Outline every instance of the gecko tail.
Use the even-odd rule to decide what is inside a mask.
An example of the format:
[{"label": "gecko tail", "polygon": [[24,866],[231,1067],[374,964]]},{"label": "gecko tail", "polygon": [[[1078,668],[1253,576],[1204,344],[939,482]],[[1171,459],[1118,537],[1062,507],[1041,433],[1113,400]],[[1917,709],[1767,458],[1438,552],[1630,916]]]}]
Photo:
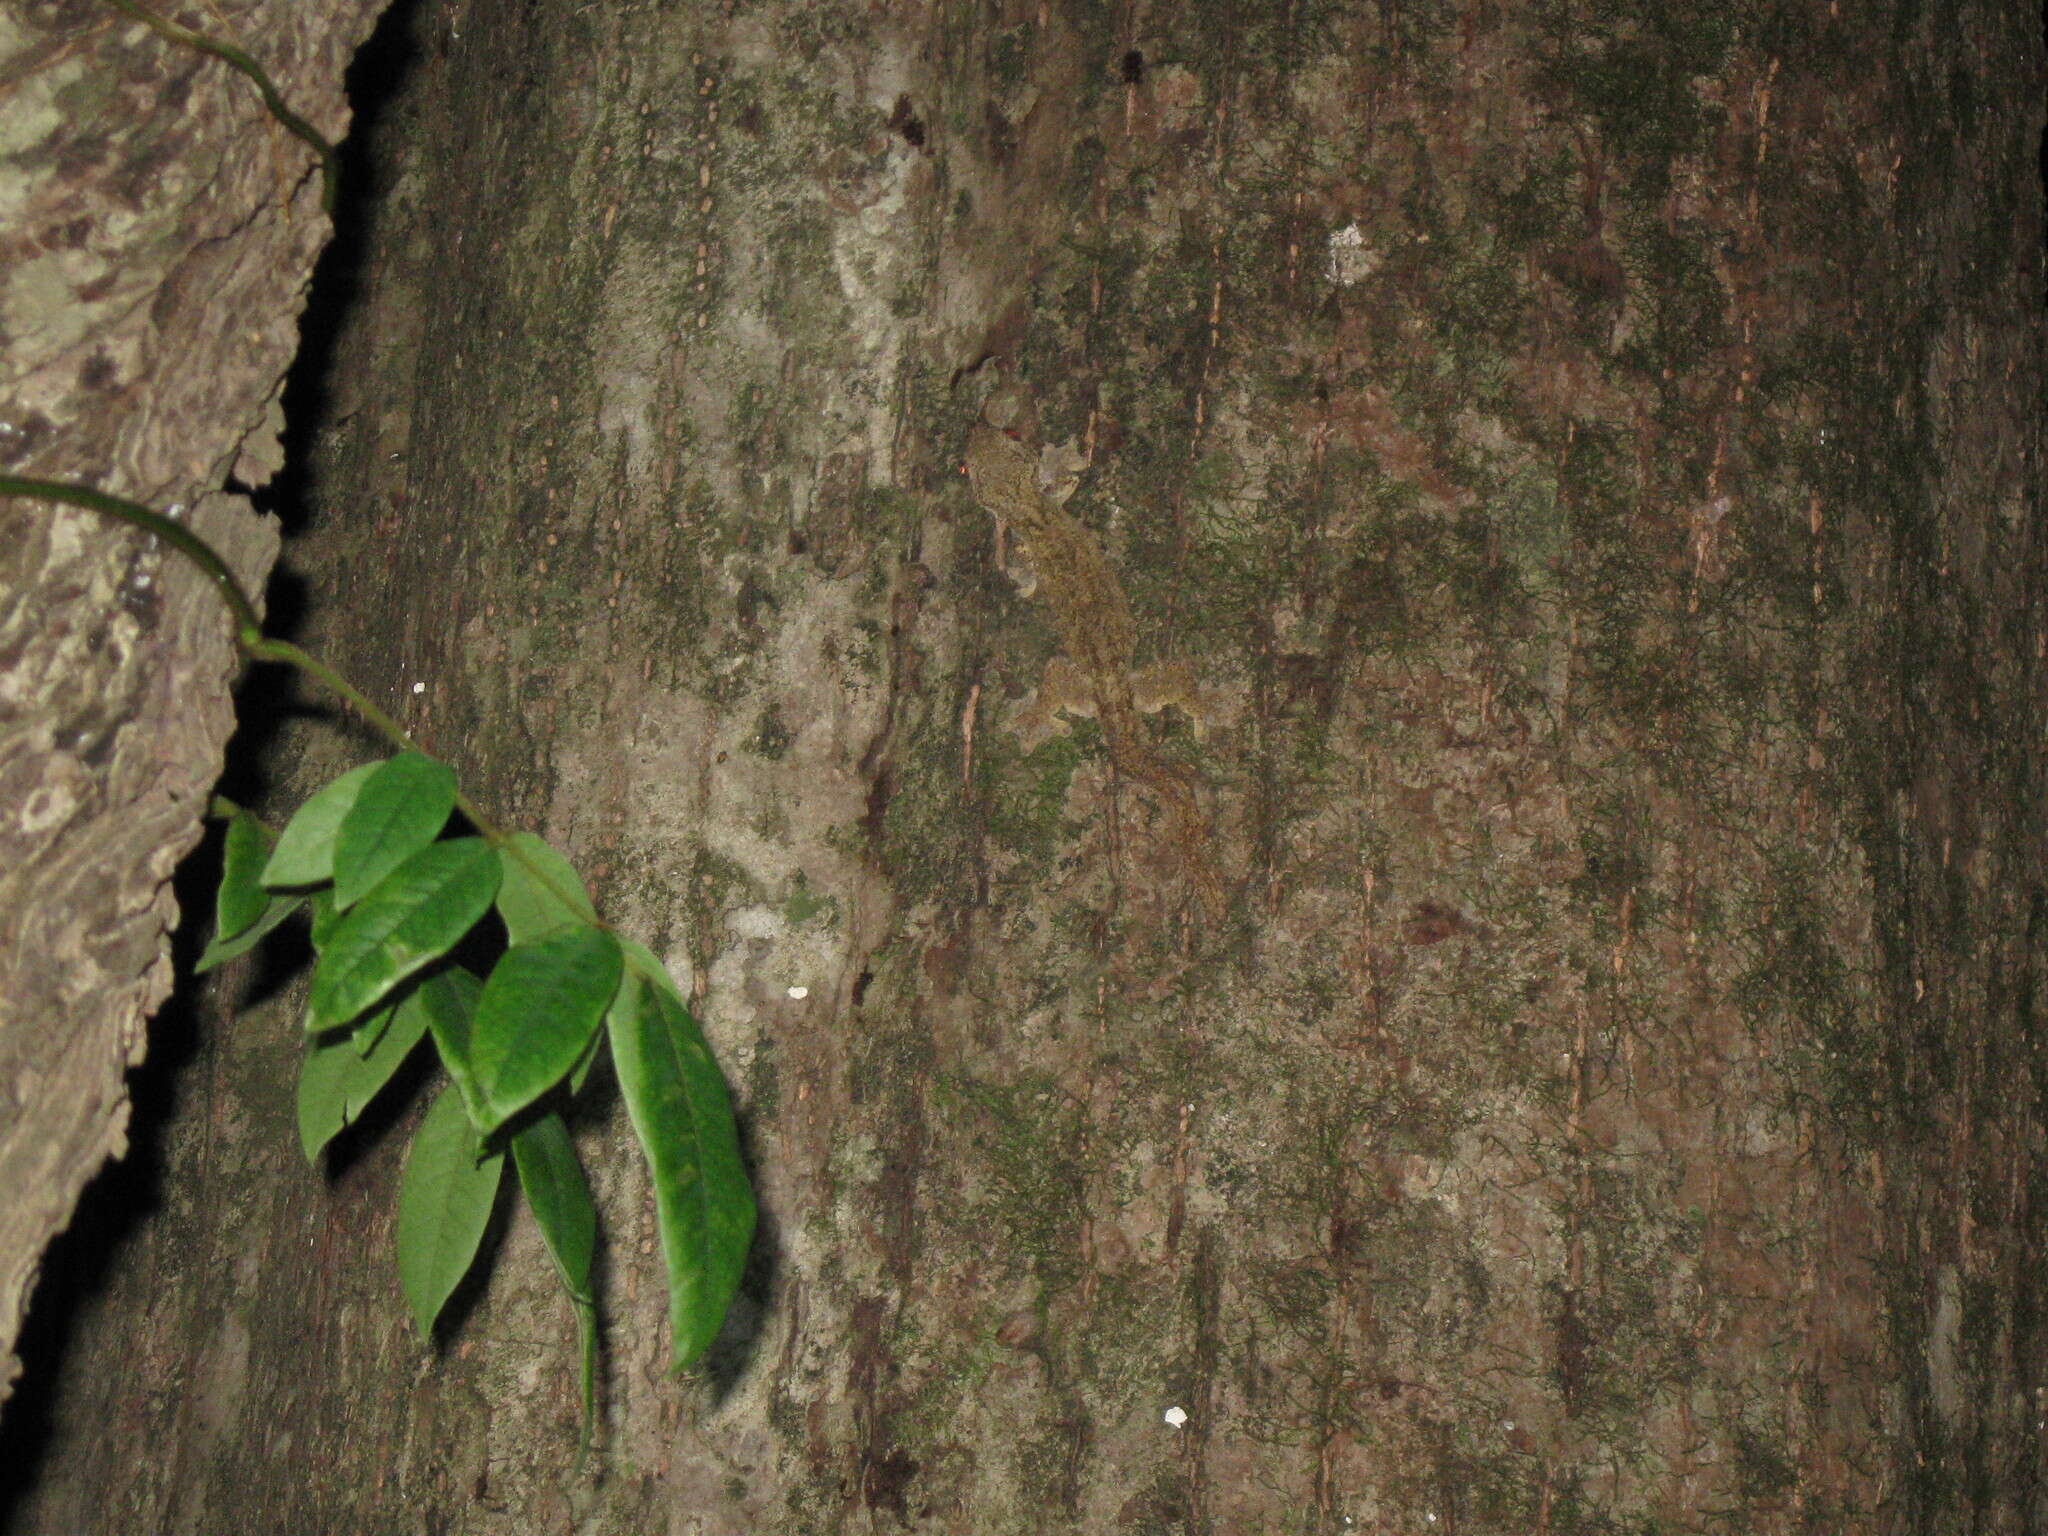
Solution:
[{"label": "gecko tail", "polygon": [[1210,854],[1214,836],[1196,798],[1194,776],[1189,770],[1133,739],[1128,731],[1117,731],[1111,738],[1111,761],[1121,774],[1149,789],[1166,804],[1175,849],[1206,915],[1214,922],[1226,913],[1224,885]]}]

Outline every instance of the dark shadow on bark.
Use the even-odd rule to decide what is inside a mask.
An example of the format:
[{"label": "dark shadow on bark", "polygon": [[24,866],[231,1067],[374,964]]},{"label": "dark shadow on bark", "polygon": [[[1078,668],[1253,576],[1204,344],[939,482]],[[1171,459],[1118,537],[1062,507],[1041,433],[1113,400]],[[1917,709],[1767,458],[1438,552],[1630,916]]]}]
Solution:
[{"label": "dark shadow on bark", "polygon": [[173,882],[183,918],[170,946],[181,982],[149,1023],[149,1054],[127,1077],[132,1104],[128,1156],[104,1166],[82,1193],[71,1221],[48,1246],[16,1346],[24,1371],[0,1416],[0,1533],[13,1532],[15,1514],[35,1486],[55,1431],[54,1412],[67,1350],[92,1307],[105,1295],[129,1245],[162,1204],[166,1131],[178,1109],[181,1074],[198,1053],[200,1021],[206,1015],[189,975],[213,927],[212,892],[218,878],[221,840],[217,829],[181,865]]},{"label": "dark shadow on bark", "polygon": [[317,262],[300,324],[301,344],[286,381],[284,393],[283,467],[269,484],[252,494],[258,509],[278,515],[287,535],[303,530],[307,521],[311,471],[310,450],[316,431],[331,428],[332,373],[338,341],[360,293],[376,199],[390,189],[381,183],[371,153],[378,128],[420,58],[413,31],[417,0],[393,0],[346,71],[346,89],[352,113],[349,135],[336,149],[340,173],[333,236]]},{"label": "dark shadow on bark", "polygon": [[[148,1057],[127,1078],[133,1106],[127,1157],[104,1167],[83,1192],[70,1223],[48,1247],[16,1347],[24,1370],[0,1416],[0,1532],[8,1532],[36,1482],[54,1434],[59,1382],[68,1349],[91,1308],[103,1297],[126,1249],[163,1203],[164,1134],[179,1106],[181,1074],[198,1054],[200,1022],[214,1011],[191,972],[213,930],[213,893],[219,876],[220,836],[216,827],[179,869],[173,882],[183,919],[170,944],[179,984],[150,1022]],[[417,0],[394,0],[346,72],[353,115],[350,136],[337,148],[340,171],[334,237],[316,264],[296,357],[285,387],[284,467],[269,485],[252,492],[231,480],[228,488],[249,494],[258,509],[278,514],[288,534],[304,524],[308,445],[327,408],[328,381],[337,339],[361,285],[371,202],[380,193],[367,151],[377,125],[417,58],[411,31]],[[217,791],[242,805],[261,805],[269,785],[262,766],[289,719],[320,713],[347,729],[325,702],[309,703],[295,675],[280,667],[252,668],[237,688],[237,729]],[[303,971],[307,957],[302,937],[267,941],[252,959],[228,971],[234,1011],[268,995]],[[266,630],[287,637],[298,627],[308,602],[305,583],[280,566],[266,589]],[[391,1093],[346,1135],[356,1148],[382,1133],[418,1093]]]},{"label": "dark shadow on bark", "polygon": [[[51,1417],[68,1344],[124,1259],[127,1247],[163,1205],[164,1134],[180,1107],[182,1076],[199,1054],[200,1031],[205,1020],[234,1016],[266,1000],[305,975],[312,956],[302,920],[287,922],[253,952],[209,981],[194,976],[194,969],[212,935],[223,838],[220,823],[210,823],[204,840],[180,865],[173,883],[182,920],[170,940],[176,987],[149,1023],[149,1053],[127,1077],[132,1106],[127,1157],[105,1166],[82,1193],[72,1220],[47,1248],[17,1347],[24,1373],[0,1416],[0,1533],[13,1531],[13,1514],[33,1487],[55,1427]],[[304,699],[290,669],[268,666],[250,669],[236,690],[237,728],[215,791],[241,805],[262,807],[270,785],[262,766],[287,724],[295,718],[324,717],[337,728],[351,728],[346,718]],[[402,1110],[416,1094],[402,1092],[385,1094],[364,1120],[371,1123],[386,1099]],[[358,1145],[377,1133],[368,1123],[345,1133]]]},{"label": "dark shadow on bark", "polygon": [[759,1202],[763,1184],[752,1119],[741,1113],[737,1125],[740,1155],[757,1198],[756,1228],[738,1292],[719,1335],[697,1367],[706,1378],[712,1405],[722,1405],[744,1376],[760,1347],[767,1321],[774,1313],[781,1274],[779,1225],[772,1210]]}]

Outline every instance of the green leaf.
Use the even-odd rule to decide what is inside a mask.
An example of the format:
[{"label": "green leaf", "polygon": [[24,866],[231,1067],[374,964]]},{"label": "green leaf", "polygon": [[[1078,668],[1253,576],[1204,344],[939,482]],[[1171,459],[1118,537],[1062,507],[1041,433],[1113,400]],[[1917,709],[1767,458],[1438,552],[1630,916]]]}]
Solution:
[{"label": "green leaf", "polygon": [[551,1112],[528,1124],[509,1140],[520,1182],[568,1294],[577,1302],[593,1302],[590,1279],[598,1221],[585,1176],[562,1117]]},{"label": "green leaf", "polygon": [[465,1100],[473,1125],[481,1118],[470,1061],[470,1026],[483,986],[482,980],[466,968],[458,966],[435,972],[409,994],[422,1008],[443,1064]]},{"label": "green leaf", "polygon": [[568,1077],[568,1092],[571,1097],[581,1093],[585,1083],[594,1067],[603,1045],[604,1037],[601,1032],[594,1032],[582,1056]]},{"label": "green leaf", "polygon": [[200,975],[244,954],[293,913],[304,899],[300,896],[274,896],[261,885],[261,875],[273,837],[259,819],[243,809],[234,808],[228,816],[221,883],[216,899],[216,932],[194,968]]},{"label": "green leaf", "polygon": [[623,961],[618,941],[602,929],[583,926],[507,950],[488,977],[473,1020],[469,1047],[477,1094],[485,1112],[478,1124],[489,1133],[569,1074],[578,1062],[619,987]]},{"label": "green leaf", "polygon": [[534,834],[519,831],[501,851],[505,871],[496,902],[511,944],[518,945],[538,940],[568,927],[594,924],[597,916],[582,880],[566,858]]},{"label": "green leaf", "polygon": [[334,905],[331,887],[313,892],[310,897],[310,939],[316,953],[324,952],[330,938],[342,915]]},{"label": "green leaf", "polygon": [[459,1093],[450,1085],[437,1097],[414,1137],[403,1174],[397,1210],[397,1250],[402,1290],[422,1337],[431,1340],[433,1325],[443,1305],[474,1261],[502,1177],[503,1152],[481,1156],[481,1142],[466,1113]]},{"label": "green leaf", "polygon": [[359,1058],[367,1057],[379,1044],[392,1023],[396,1013],[396,1005],[387,1005],[374,1011],[361,1023],[347,1032],[347,1037]]},{"label": "green leaf", "polygon": [[310,1043],[299,1076],[297,1110],[302,1147],[309,1161],[317,1163],[320,1150],[347,1125],[355,1121],[416,1047],[427,1029],[426,1012],[413,993],[394,1008],[380,1012],[356,1030]]},{"label": "green leaf", "polygon": [[308,1027],[317,1031],[346,1024],[375,1003],[400,981],[448,951],[489,908],[501,873],[495,850],[481,838],[471,837],[433,843],[414,854],[344,915],[329,932],[312,981]]},{"label": "green leaf", "polygon": [[332,862],[336,907],[347,909],[417,851],[434,841],[448,820],[456,799],[456,777],[450,768],[417,752],[403,752],[375,768],[340,822],[334,838]]},{"label": "green leaf", "polygon": [[260,883],[260,874],[269,854],[270,834],[258,819],[246,811],[237,811],[228,822],[224,842],[222,878],[216,899],[215,943],[235,938],[264,916],[273,899]]},{"label": "green leaf", "polygon": [[308,799],[288,822],[260,876],[260,884],[273,889],[320,885],[332,879],[335,834],[366,781],[379,765],[365,764],[348,771]]},{"label": "green leaf", "polygon": [[656,1199],[657,1219],[668,1276],[673,1359],[678,1372],[693,1364],[715,1340],[742,1275],[755,1224],[755,1203],[739,1153],[737,1131],[726,1086],[700,1030],[659,961],[643,947],[627,941],[629,972],[607,1017],[611,1049],[630,1119],[650,1165]]},{"label": "green leaf", "polygon": [[511,1149],[521,1185],[577,1315],[583,1424],[581,1434],[586,1443],[594,1416],[597,1342],[595,1299],[590,1282],[598,1219],[585,1176],[561,1115],[550,1113],[524,1128],[511,1139]]},{"label": "green leaf", "polygon": [[245,954],[305,903],[306,897],[302,895],[270,897],[261,917],[224,942],[218,935],[208,944],[194,967],[195,974],[202,974]]}]

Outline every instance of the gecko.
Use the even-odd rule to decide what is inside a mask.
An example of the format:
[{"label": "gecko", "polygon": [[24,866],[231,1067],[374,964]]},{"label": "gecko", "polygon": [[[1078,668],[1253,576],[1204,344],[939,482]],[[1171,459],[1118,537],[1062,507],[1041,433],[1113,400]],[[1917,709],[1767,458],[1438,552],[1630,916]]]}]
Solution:
[{"label": "gecko", "polygon": [[1214,837],[1196,801],[1194,774],[1147,744],[1139,716],[1171,701],[1186,708],[1185,692],[1142,697],[1135,666],[1136,626],[1124,590],[1094,531],[1068,514],[1040,485],[1034,456],[1024,445],[989,419],[1001,396],[995,398],[970,430],[965,468],[977,503],[1022,542],[1038,579],[1033,594],[1050,606],[1065,650],[1047,669],[1036,712],[1047,718],[1060,706],[1095,715],[1115,770],[1151,791],[1163,804],[1201,902],[1213,918],[1223,911],[1222,886],[1206,852]]}]

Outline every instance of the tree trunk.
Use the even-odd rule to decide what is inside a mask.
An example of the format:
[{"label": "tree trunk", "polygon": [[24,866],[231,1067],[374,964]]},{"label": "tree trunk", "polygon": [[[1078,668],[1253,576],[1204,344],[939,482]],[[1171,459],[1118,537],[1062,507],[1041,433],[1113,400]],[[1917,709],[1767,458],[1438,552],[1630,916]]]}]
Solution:
[{"label": "tree trunk", "polygon": [[[320,1181],[292,1147],[296,997],[275,990],[205,1039],[166,1135],[165,1204],[74,1324],[39,1480],[17,1498],[17,1530],[1210,1532],[2041,1529],[2044,1180],[2041,391],[2038,29],[2007,11],[1431,8],[1387,4],[464,6],[425,0],[409,15],[410,67],[380,135],[365,266],[326,387],[308,535],[291,552],[316,594],[315,636],[494,806],[570,851],[611,917],[685,975],[735,1089],[765,1216],[745,1295],[703,1374],[670,1380],[648,1191],[616,1104],[600,1085],[575,1127],[606,1218],[604,1412],[593,1457],[576,1465],[574,1334],[535,1231],[515,1217],[440,1353],[423,1350],[397,1306],[389,1216],[409,1107],[365,1128]],[[301,790],[362,751],[331,733],[305,745]],[[1024,443],[1051,497],[991,489]]]},{"label": "tree trunk", "polygon": [[[265,483],[279,463],[277,394],[296,345],[295,316],[327,228],[316,158],[271,118],[250,82],[199,50],[170,41],[100,0],[23,0],[0,20],[0,475],[77,483],[185,517],[256,590],[276,553],[275,525],[252,514],[243,490]],[[15,1379],[14,1341],[40,1256],[103,1161],[127,1148],[127,1071],[144,1059],[147,1018],[171,989],[172,870],[193,846],[232,723],[230,630],[215,590],[192,568],[109,518],[36,499],[0,496],[0,1043],[0,1401]],[[332,135],[342,131],[341,65],[368,27],[369,0],[230,3],[190,19],[222,40],[246,39],[304,116]]]}]

